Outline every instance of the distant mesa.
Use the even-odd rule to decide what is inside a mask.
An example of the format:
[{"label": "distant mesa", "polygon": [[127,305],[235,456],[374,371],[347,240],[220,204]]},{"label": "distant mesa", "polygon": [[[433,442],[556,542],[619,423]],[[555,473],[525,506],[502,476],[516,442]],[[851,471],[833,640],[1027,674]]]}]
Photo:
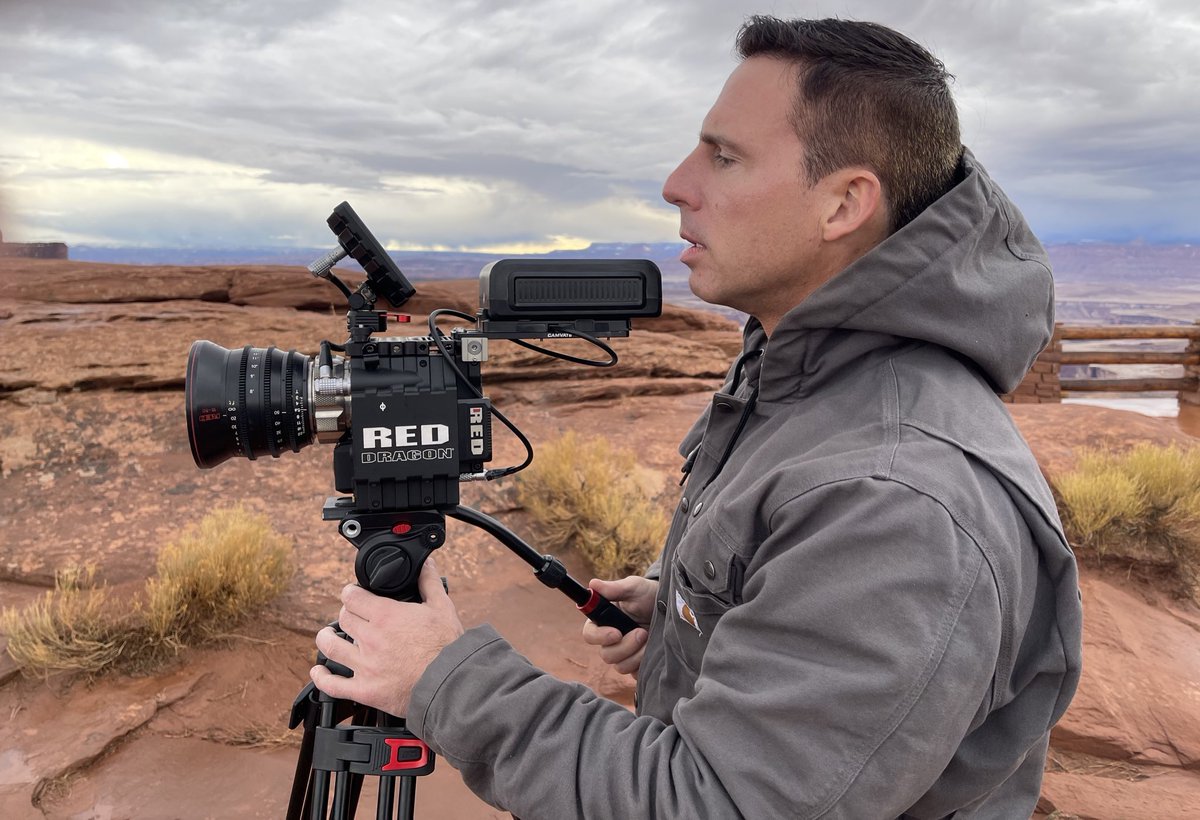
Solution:
[{"label": "distant mesa", "polygon": [[68,260],[68,246],[61,242],[37,243],[8,243],[3,241],[3,235],[0,231],[0,258],[7,257]]}]

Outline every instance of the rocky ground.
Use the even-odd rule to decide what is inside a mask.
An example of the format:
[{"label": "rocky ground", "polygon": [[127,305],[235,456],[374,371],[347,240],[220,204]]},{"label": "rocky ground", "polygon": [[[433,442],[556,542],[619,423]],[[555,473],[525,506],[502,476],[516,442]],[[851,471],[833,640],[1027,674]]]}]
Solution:
[{"label": "rocky ground", "polygon": [[[285,596],[219,644],[182,653],[170,666],[150,676],[41,681],[21,678],[0,650],[0,818],[182,818],[282,816],[294,773],[296,742],[282,728],[312,659],[312,633],[337,613],[337,591],[353,576],[351,550],[319,516],[331,486],[330,448],[315,446],[279,459],[232,460],[211,471],[196,470],[188,450],[182,395],[184,363],[191,340],[205,337],[228,347],[273,345],[314,353],[318,340],[343,336],[338,292],[295,268],[128,268],[72,262],[0,259],[0,491],[0,604],[20,607],[46,592],[58,567],[89,562],[119,595],[131,595],[151,572],[157,549],[213,507],[240,500],[262,512],[295,541],[298,570]],[[1137,573],[1084,566],[1086,673],[1077,698],[1055,733],[1041,809],[1084,818],[1195,818],[1200,790],[1200,609],[1170,597]],[[538,445],[569,429],[605,436],[638,451],[643,467],[669,500],[678,464],[674,442],[709,398],[739,340],[733,324],[715,316],[673,308],[616,344],[622,363],[608,372],[554,363],[507,345],[497,345],[485,371],[489,395]],[[438,558],[466,623],[492,622],[539,666],[628,703],[629,680],[609,672],[578,639],[579,617],[566,599],[541,587],[518,559],[477,531],[451,521],[449,542]],[[1016,406],[1013,414],[1049,474],[1069,467],[1077,445],[1193,440],[1170,423],[1100,407]],[[471,796],[448,765],[418,785],[418,817],[469,818],[505,817]],[[433,307],[475,308],[475,282],[423,283],[409,307],[418,322]],[[527,533],[529,525],[503,488],[469,486],[464,499]],[[520,457],[518,445],[498,432],[495,466]],[[394,334],[424,333],[419,323]],[[577,578],[587,573],[564,555]]]}]

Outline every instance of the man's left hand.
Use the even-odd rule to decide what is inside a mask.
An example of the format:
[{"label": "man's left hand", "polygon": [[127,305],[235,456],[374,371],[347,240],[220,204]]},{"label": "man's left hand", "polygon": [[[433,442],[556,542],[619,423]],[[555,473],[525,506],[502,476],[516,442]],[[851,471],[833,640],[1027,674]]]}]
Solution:
[{"label": "man's left hand", "polygon": [[401,602],[376,595],[355,584],[347,585],[341,593],[342,606],[338,620],[342,629],[354,642],[341,638],[328,626],[316,635],[316,646],[326,657],[351,669],[355,675],[350,678],[335,675],[323,666],[314,666],[309,674],[317,687],[333,697],[377,708],[391,715],[402,717],[406,714],[415,683],[441,650],[464,632],[456,610],[445,590],[433,560],[428,558],[417,581],[422,603]]}]

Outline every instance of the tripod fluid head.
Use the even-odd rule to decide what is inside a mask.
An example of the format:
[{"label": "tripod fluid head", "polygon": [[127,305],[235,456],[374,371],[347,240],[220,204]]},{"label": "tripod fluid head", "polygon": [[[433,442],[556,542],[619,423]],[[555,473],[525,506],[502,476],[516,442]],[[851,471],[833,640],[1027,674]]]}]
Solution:
[{"label": "tripod fluid head", "polygon": [[[294,702],[288,728],[305,727],[288,813],[289,820],[325,819],[331,775],[337,777],[330,817],[353,818],[364,776],[380,777],[376,818],[412,818],[415,804],[415,778],[433,772],[436,757],[422,741],[406,729],[403,719],[328,697],[309,682]],[[323,511],[326,520],[339,520],[339,532],[358,549],[354,568],[360,585],[378,594],[406,601],[419,600],[415,583],[426,558],[445,543],[445,515],[487,531],[533,568],[535,576],[546,586],[566,594],[589,619],[627,634],[637,625],[617,607],[569,575],[562,563],[551,555],[542,555],[497,520],[464,505],[445,512],[429,510],[398,513],[366,513],[356,510],[351,499],[330,498]],[[337,674],[350,675],[352,671],[319,655],[318,660]]]},{"label": "tripod fluid head", "polygon": [[[407,730],[403,718],[330,697],[308,682],[294,701],[288,727],[305,726],[287,817],[292,820],[353,817],[365,776],[379,777],[376,818],[412,818],[415,804],[415,778],[432,773],[436,757],[425,743]],[[364,512],[356,509],[352,498],[331,498],[326,501],[322,518],[339,521],[339,533],[356,548],[355,572],[359,585],[374,593],[402,601],[420,601],[416,583],[425,559],[446,541],[445,517],[438,511]],[[317,661],[338,675],[351,676],[353,671],[319,654]],[[330,778],[336,778],[330,806]],[[347,637],[336,623],[333,627],[342,639]]]}]

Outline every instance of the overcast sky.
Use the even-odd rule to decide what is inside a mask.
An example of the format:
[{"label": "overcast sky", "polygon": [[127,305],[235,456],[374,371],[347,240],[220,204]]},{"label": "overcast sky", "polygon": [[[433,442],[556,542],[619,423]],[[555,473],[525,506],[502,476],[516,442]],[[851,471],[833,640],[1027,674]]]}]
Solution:
[{"label": "overcast sky", "polygon": [[734,64],[733,35],[748,14],[836,16],[887,23],[927,45],[953,71],[965,141],[1017,202],[1044,240],[1200,240],[1200,5],[1191,0],[863,0],[788,2],[628,0],[356,0],[137,2],[133,0],[0,0],[0,227],[8,241],[64,240],[77,244],[219,247],[323,246],[331,243],[324,220],[337,202],[348,200],[389,248],[435,247],[514,251],[583,246],[592,241],[676,241],[678,212],[660,199],[661,181],[694,144],[701,120]]}]

